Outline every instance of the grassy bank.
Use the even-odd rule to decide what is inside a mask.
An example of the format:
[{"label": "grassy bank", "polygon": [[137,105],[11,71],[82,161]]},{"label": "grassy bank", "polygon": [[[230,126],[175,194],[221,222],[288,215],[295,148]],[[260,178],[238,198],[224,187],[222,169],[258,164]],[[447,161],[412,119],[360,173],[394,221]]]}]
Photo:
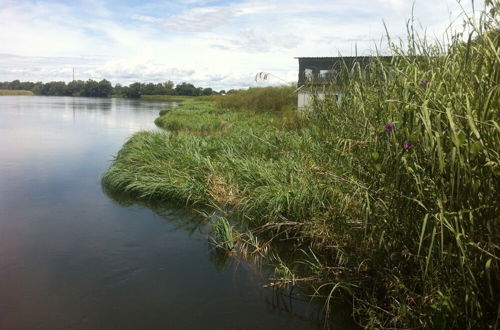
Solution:
[{"label": "grassy bank", "polygon": [[244,129],[255,129],[262,130],[268,128],[275,128],[282,124],[283,118],[282,114],[260,113],[252,111],[241,111],[237,112],[226,109],[216,108],[211,101],[201,101],[199,98],[187,100],[178,107],[173,109],[167,109],[160,111],[160,115],[155,121],[156,125],[176,134],[199,135],[209,135],[223,133],[230,133]]},{"label": "grassy bank", "polygon": [[26,95],[30,96],[34,95],[33,92],[29,91],[21,90],[8,90],[0,89],[0,95]]},{"label": "grassy bank", "polygon": [[[258,114],[251,112],[234,112],[213,107],[210,102],[189,100],[180,106],[165,113],[155,121],[158,126],[166,128],[171,132],[159,133],[141,132],[133,136],[120,152],[114,165],[105,175],[103,180],[106,185],[117,190],[126,191],[143,198],[170,200],[175,199],[184,203],[214,207],[228,204],[235,207],[234,211],[255,209],[254,201],[247,193],[258,195],[257,191],[252,192],[251,186],[256,187],[255,178],[261,176],[260,183],[267,182],[266,186],[273,189],[272,183],[282,177],[289,165],[282,167],[290,161],[284,160],[276,144],[287,143],[291,140],[302,145],[306,143],[299,138],[299,132],[280,130],[281,118],[270,114]],[[165,180],[159,180],[155,188],[148,187],[148,183],[137,185],[143,178],[134,179],[131,175],[138,169],[129,166],[134,163],[142,167],[144,176],[157,181],[156,175],[169,177]],[[262,169],[260,164],[268,164]],[[170,164],[165,167],[167,159]],[[141,149],[141,155],[136,154]],[[273,213],[269,205],[268,210]]]},{"label": "grassy bank", "polygon": [[[367,67],[344,68],[335,84],[344,90],[341,104],[334,99],[316,100],[310,118],[291,117],[287,111],[247,110],[245,96],[224,108],[209,102],[186,101],[178,108],[163,112],[156,122],[166,132],[141,132],[134,135],[124,146],[102,180],[108,188],[129,193],[140,199],[177,202],[217,211],[220,216],[214,222],[214,234],[221,247],[229,251],[240,249],[263,256],[276,265],[275,286],[298,285],[324,300],[327,315],[332,297],[343,292],[352,297],[356,321],[369,328],[487,329],[499,327],[500,199],[500,156],[498,148],[500,144],[500,36],[491,26],[498,21],[486,16],[465,43],[456,37],[449,47],[427,45],[425,41],[414,38],[406,50],[391,43],[394,56],[390,63],[376,59]],[[279,245],[287,241],[286,258],[266,247]]]}]

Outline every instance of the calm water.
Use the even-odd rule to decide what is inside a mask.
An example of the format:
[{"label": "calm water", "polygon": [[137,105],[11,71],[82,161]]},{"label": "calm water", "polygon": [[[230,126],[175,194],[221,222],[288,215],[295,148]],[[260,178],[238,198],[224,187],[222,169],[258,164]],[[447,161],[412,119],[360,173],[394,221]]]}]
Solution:
[{"label": "calm water", "polygon": [[285,299],[275,296],[271,290],[262,288],[265,279],[249,265],[230,261],[228,265],[214,255],[206,239],[206,229],[195,216],[185,210],[172,209],[154,210],[108,196],[101,188],[100,177],[129,135],[141,129],[155,129],[153,122],[159,110],[174,104],[111,99],[48,97],[1,96],[0,104],[0,329],[310,329],[319,326],[313,321],[318,313],[305,303],[297,302],[291,304]]}]

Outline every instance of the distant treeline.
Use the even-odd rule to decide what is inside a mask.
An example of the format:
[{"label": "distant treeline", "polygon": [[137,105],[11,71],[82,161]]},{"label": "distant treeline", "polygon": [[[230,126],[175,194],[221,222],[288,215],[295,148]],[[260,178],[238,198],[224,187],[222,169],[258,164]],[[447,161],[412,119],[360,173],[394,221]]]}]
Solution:
[{"label": "distant treeline", "polygon": [[[220,94],[211,88],[196,87],[192,84],[184,82],[176,85],[171,80],[164,83],[133,83],[128,86],[124,86],[117,84],[113,87],[111,83],[105,79],[98,81],[89,79],[88,81],[77,80],[67,83],[63,81],[55,81],[46,83],[40,82],[23,82],[16,80],[9,82],[0,82],[0,89],[11,90],[20,90],[31,91],[36,95],[59,96],[73,96],[102,97],[117,96],[129,98],[139,98],[143,95],[173,95],[194,96],[211,95]],[[224,89],[219,93],[225,94]]]}]

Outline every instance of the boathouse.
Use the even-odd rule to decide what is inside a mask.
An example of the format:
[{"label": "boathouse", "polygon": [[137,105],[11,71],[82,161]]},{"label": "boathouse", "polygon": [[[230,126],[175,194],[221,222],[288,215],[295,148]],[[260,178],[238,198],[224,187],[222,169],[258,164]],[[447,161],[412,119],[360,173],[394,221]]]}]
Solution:
[{"label": "boathouse", "polygon": [[[368,56],[356,57],[297,57],[299,62],[298,87],[298,110],[304,110],[310,108],[314,97],[322,99],[328,94],[332,95],[340,101],[342,95],[342,91],[335,87],[335,82],[341,69],[345,67],[351,69],[355,63],[359,63],[363,67],[367,65],[374,57]],[[382,57],[382,59],[390,61],[391,57]]]}]

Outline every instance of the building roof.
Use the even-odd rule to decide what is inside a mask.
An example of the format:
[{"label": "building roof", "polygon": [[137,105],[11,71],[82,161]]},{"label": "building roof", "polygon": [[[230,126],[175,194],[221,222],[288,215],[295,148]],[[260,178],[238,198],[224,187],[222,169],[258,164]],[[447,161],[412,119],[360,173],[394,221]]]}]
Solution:
[{"label": "building roof", "polygon": [[[300,86],[306,84],[325,84],[332,80],[332,78],[336,76],[337,72],[344,64],[348,67],[353,67],[354,63],[358,63],[364,66],[368,65],[373,59],[379,58],[385,60],[390,60],[392,56],[338,56],[336,57],[295,57],[299,63],[298,85]],[[306,69],[310,71],[306,77]]]},{"label": "building roof", "polygon": [[330,60],[347,59],[364,59],[380,57],[381,58],[391,58],[392,56],[375,55],[373,56],[369,55],[367,56],[340,56],[320,57],[294,57],[294,59],[319,60],[327,60],[332,59]]}]

